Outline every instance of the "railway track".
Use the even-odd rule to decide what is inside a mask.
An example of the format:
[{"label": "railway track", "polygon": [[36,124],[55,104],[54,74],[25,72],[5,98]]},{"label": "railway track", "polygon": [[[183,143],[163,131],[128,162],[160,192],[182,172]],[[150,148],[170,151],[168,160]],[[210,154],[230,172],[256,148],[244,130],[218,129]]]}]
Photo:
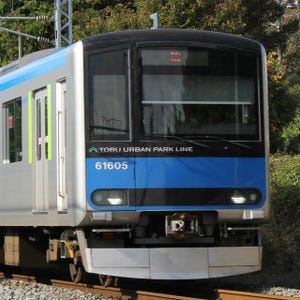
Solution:
[{"label": "railway track", "polygon": [[[244,292],[229,290],[218,289],[210,292],[208,296],[191,297],[176,295],[167,294],[155,292],[151,292],[139,290],[133,290],[121,288],[110,287],[106,287],[98,285],[79,283],[76,284],[72,282],[68,281],[52,279],[48,280],[48,284],[58,287],[85,291],[111,298],[115,299],[126,300],[291,300],[300,299],[300,298],[263,294]],[[8,277],[16,280],[20,280],[28,282],[37,282],[36,276],[19,275],[13,274]],[[6,278],[6,275],[4,273],[0,273],[0,278]]]},{"label": "railway track", "polygon": [[254,293],[235,291],[229,290],[217,289],[217,294],[220,300],[283,300],[300,299],[300,298],[291,297],[287,297],[274,295],[264,294]]}]

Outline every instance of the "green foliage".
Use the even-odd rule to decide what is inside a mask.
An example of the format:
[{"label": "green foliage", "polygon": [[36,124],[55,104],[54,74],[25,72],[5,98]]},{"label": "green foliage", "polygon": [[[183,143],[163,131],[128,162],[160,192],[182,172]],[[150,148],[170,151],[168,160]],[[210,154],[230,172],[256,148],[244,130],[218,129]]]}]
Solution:
[{"label": "green foliage", "polygon": [[[1,1],[0,9],[1,15],[12,17],[34,16],[48,16],[50,21],[53,15],[53,2],[46,1],[42,2],[34,0],[30,1],[13,1],[13,7],[11,1]],[[1,27],[7,28],[16,31],[38,37],[46,37],[50,39],[54,39],[54,32],[52,23],[49,21],[38,21],[40,22],[29,20],[5,20],[1,22]],[[9,62],[18,58],[18,37],[15,35],[4,31],[0,31],[0,64],[3,65],[9,63]],[[25,54],[49,47],[49,45],[41,44],[36,40],[28,38],[22,38],[22,47]]]},{"label": "green foliage", "polygon": [[[298,29],[287,41],[286,51],[277,59],[277,64],[284,70],[282,80],[269,80],[270,105],[271,141],[271,148],[273,153],[275,152],[282,151],[286,153],[300,153],[299,129],[296,128],[299,126],[300,102],[300,56],[299,52],[300,32]],[[299,15],[292,13],[293,18],[289,17],[289,23],[291,27],[296,26],[297,29],[299,22]],[[277,73],[273,70],[269,68],[269,77]]]},{"label": "green foliage", "polygon": [[293,35],[290,38],[287,50],[285,54],[285,58],[288,62],[287,67],[287,74],[289,78],[290,83],[293,84],[299,84],[300,70],[300,63],[299,65],[300,57],[299,49],[300,41],[300,30]]},{"label": "green foliage", "polygon": [[300,255],[299,253],[300,245],[300,168],[300,155],[294,156],[271,157],[271,214],[269,223],[263,227],[263,231],[265,250],[265,261],[266,265],[279,267],[290,270],[300,268]]},{"label": "green foliage", "polygon": [[[278,46],[278,41],[284,43],[287,39],[280,38],[282,31],[271,25],[283,15],[283,8],[277,0],[257,0],[253,1],[241,0],[117,0],[73,0],[73,36],[75,41],[87,36],[103,32],[128,29],[149,28],[152,24],[149,17],[154,11],[159,13],[161,27],[190,28],[201,29],[239,34],[254,38],[266,43],[271,50]],[[2,15],[19,16],[33,16],[42,15],[53,16],[54,6],[54,1],[20,0],[0,1],[0,11]],[[3,21],[2,25],[7,28],[38,36],[43,36],[53,40],[54,36],[53,23],[49,22],[17,21]],[[0,55],[2,64],[17,58],[17,38],[11,34],[0,32]],[[46,45],[39,45],[35,40],[24,39],[24,52],[28,53],[42,48]]]},{"label": "green foliage", "polygon": [[300,153],[300,110],[299,112],[293,120],[284,128],[282,132],[282,136],[283,152],[293,154]]},{"label": "green foliage", "polygon": [[235,32],[239,29],[243,28],[242,15],[239,9],[242,1],[228,0],[221,1],[217,0],[206,1],[208,0],[191,1],[187,0],[170,0],[162,7],[160,13],[162,21],[161,23],[162,27],[192,28],[228,32]]},{"label": "green foliage", "polygon": [[[286,78],[282,80],[274,81],[269,78],[269,110],[270,128],[271,148],[271,152],[274,153],[282,151],[282,150],[287,151],[287,139],[291,135],[289,134],[285,138],[282,133],[291,130],[286,128],[295,117],[296,112],[299,105],[299,95],[300,89],[296,86],[290,87]],[[293,147],[294,151],[296,149]]]}]

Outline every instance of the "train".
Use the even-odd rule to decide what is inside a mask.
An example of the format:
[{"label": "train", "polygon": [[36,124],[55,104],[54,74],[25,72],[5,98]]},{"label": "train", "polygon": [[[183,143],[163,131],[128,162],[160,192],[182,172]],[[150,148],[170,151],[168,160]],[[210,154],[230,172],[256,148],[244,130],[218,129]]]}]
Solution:
[{"label": "train", "polygon": [[269,150],[267,76],[265,48],[259,42],[236,35],[190,29],[139,29],[99,34],[82,39],[65,48],[40,50],[0,68],[1,134],[0,161],[0,263],[11,266],[64,264],[69,268],[71,279],[77,283],[81,280],[84,272],[98,274],[102,283],[109,284],[114,278],[123,277],[139,279],[187,280],[222,277],[258,271],[262,266],[262,245],[260,227],[268,219],[270,202],[268,157]]}]

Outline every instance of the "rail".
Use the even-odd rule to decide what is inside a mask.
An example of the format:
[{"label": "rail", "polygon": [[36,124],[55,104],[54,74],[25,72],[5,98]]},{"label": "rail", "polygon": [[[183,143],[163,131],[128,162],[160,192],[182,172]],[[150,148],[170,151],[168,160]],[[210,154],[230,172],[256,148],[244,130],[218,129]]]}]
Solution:
[{"label": "rail", "polygon": [[[89,292],[107,297],[110,297],[114,299],[127,300],[295,300],[300,298],[280,296],[275,295],[254,293],[220,289],[211,292],[209,296],[200,296],[201,292],[199,292],[199,298],[192,297],[153,292],[139,290],[135,290],[113,287],[106,287],[97,285],[82,283],[76,283],[69,281],[50,279],[46,283],[58,287],[79,290]],[[30,282],[37,282],[36,277],[32,276],[12,274],[8,278]],[[0,273],[0,278],[6,278],[5,273]]]}]

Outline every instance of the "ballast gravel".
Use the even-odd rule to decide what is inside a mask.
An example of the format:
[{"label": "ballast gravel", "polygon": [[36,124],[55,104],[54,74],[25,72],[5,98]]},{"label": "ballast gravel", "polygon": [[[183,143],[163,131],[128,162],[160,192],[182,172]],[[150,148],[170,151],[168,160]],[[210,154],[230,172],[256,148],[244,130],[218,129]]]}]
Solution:
[{"label": "ballast gravel", "polygon": [[[226,289],[245,291],[291,297],[300,298],[300,271],[288,273],[284,272],[272,272],[262,272],[212,280],[196,281],[193,283],[193,287],[197,290],[201,289],[201,286]],[[0,279],[0,300],[7,300],[78,300],[82,299],[89,300],[111,300],[114,298],[110,298],[88,292],[73,289],[61,288],[45,284],[30,282],[26,282],[13,279]]]},{"label": "ballast gravel", "polygon": [[300,271],[280,271],[276,269],[269,269],[258,272],[242,275],[218,279],[216,279],[210,282],[210,285],[215,288],[236,290],[267,294],[290,297],[300,298]]},{"label": "ballast gravel", "polygon": [[0,282],[0,300],[16,300],[14,299],[22,300],[78,300],[82,299],[89,300],[110,300],[113,298],[108,298],[100,295],[96,295],[92,293],[71,289],[55,287],[53,286],[39,283],[29,282],[25,282],[17,280],[11,279],[2,279]]}]

